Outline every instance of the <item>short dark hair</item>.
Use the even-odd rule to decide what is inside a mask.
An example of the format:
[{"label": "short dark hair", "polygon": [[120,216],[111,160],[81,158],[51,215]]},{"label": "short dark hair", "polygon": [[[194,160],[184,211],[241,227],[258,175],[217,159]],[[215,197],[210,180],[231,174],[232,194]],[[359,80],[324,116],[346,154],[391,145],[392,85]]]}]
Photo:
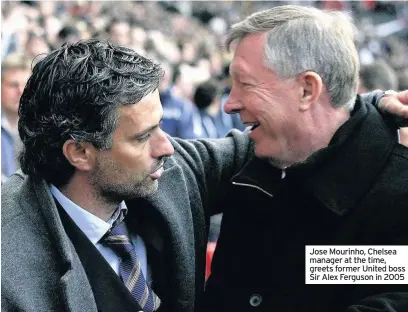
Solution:
[{"label": "short dark hair", "polygon": [[181,67],[183,63],[179,63],[175,65],[174,65],[173,69],[173,73],[171,81],[172,81],[172,84],[176,84],[178,79],[181,75],[182,74],[181,71]]},{"label": "short dark hair", "polygon": [[208,107],[220,93],[220,90],[216,81],[212,79],[209,80],[204,82],[197,86],[197,87],[194,94],[193,99],[194,102],[199,109],[204,109]]},{"label": "short dark hair", "polygon": [[129,48],[115,45],[108,42],[95,39],[91,39],[69,44],[65,44],[60,48],[52,52],[36,64],[21,97],[19,111],[19,133],[24,145],[19,158],[23,172],[35,178],[42,178],[57,186],[65,185],[73,175],[75,169],[65,157],[62,151],[63,145],[68,139],[72,138],[80,142],[89,142],[99,149],[109,149],[112,144],[112,135],[117,126],[117,109],[122,106],[137,103],[144,97],[157,89],[163,76],[163,70],[159,65],[141,56]]},{"label": "short dark hair", "polygon": [[59,39],[64,40],[71,36],[79,37],[80,35],[80,33],[77,27],[70,25],[66,25],[68,26],[64,26],[58,33],[58,35]]},{"label": "short dark hair", "polygon": [[387,90],[391,89],[395,90],[398,86],[398,79],[396,74],[394,70],[386,61],[381,59],[378,59],[371,64],[362,66],[360,70],[360,79],[362,84],[368,91],[372,91],[378,89]]}]

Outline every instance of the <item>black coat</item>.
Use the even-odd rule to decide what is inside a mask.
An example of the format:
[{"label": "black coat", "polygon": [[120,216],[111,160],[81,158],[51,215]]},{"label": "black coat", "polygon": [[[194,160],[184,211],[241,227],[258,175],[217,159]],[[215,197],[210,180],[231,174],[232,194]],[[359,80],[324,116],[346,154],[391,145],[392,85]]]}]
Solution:
[{"label": "black coat", "polygon": [[[388,311],[408,312],[408,285],[305,285],[305,245],[408,245],[408,149],[396,142],[396,131],[386,124],[374,107],[357,102],[355,110],[350,119],[338,130],[328,148],[317,153],[303,163],[286,170],[286,177],[282,180],[282,171],[272,167],[265,161],[255,158],[237,175],[233,178],[220,209],[224,210],[221,232],[212,265],[212,274],[206,286],[206,311],[215,312],[219,311],[318,312],[355,311],[367,312]],[[408,271],[404,276],[408,282]]]}]

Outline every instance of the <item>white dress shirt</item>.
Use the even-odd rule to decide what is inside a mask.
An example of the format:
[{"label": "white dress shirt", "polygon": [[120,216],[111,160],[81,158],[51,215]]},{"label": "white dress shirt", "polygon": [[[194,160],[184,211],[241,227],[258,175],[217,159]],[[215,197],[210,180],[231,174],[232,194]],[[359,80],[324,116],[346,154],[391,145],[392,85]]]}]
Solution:
[{"label": "white dress shirt", "polygon": [[[75,223],[95,246],[99,251],[115,272],[115,273],[119,275],[119,259],[116,255],[110,248],[103,245],[99,242],[119,216],[122,209],[128,210],[124,202],[122,202],[118,208],[107,222],[103,220],[82,208],[73,202],[60,192],[52,183],[50,186],[50,191]],[[130,234],[137,255],[140,261],[142,271],[149,286],[151,283],[151,275],[148,270],[146,248],[143,239],[139,236]]]}]

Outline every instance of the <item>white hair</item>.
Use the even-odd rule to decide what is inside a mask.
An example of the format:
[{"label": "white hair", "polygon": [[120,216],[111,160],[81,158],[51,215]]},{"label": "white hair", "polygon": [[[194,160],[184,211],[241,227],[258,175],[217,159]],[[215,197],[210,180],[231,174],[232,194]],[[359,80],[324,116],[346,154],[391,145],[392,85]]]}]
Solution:
[{"label": "white hair", "polygon": [[226,42],[228,49],[233,41],[241,40],[249,34],[258,33],[266,33],[265,54],[264,65],[273,70],[280,79],[292,78],[305,71],[312,71],[320,75],[328,91],[332,105],[336,107],[345,107],[351,110],[353,108],[357,92],[359,65],[358,54],[354,43],[355,27],[344,14],[337,12],[324,11],[308,7],[289,5],[275,7],[271,9],[255,13],[249,16],[245,20],[233,25]]}]

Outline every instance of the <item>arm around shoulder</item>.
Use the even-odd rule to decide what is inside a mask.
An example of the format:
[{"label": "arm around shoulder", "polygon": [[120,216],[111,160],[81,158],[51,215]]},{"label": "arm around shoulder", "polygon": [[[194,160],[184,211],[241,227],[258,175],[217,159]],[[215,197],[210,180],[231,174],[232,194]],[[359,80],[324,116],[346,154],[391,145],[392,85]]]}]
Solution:
[{"label": "arm around shoulder", "polygon": [[408,289],[407,292],[398,292],[384,293],[365,298],[359,302],[348,307],[345,312],[379,312],[377,311],[386,312],[403,312],[408,311]]},{"label": "arm around shoulder", "polygon": [[215,198],[219,192],[222,192],[223,185],[229,181],[231,177],[239,172],[253,155],[253,148],[252,143],[246,133],[236,130],[232,130],[226,138],[218,139],[185,140],[177,139],[172,139],[171,141],[175,149],[174,157],[183,170],[192,173],[197,181],[203,195],[210,200]]}]

